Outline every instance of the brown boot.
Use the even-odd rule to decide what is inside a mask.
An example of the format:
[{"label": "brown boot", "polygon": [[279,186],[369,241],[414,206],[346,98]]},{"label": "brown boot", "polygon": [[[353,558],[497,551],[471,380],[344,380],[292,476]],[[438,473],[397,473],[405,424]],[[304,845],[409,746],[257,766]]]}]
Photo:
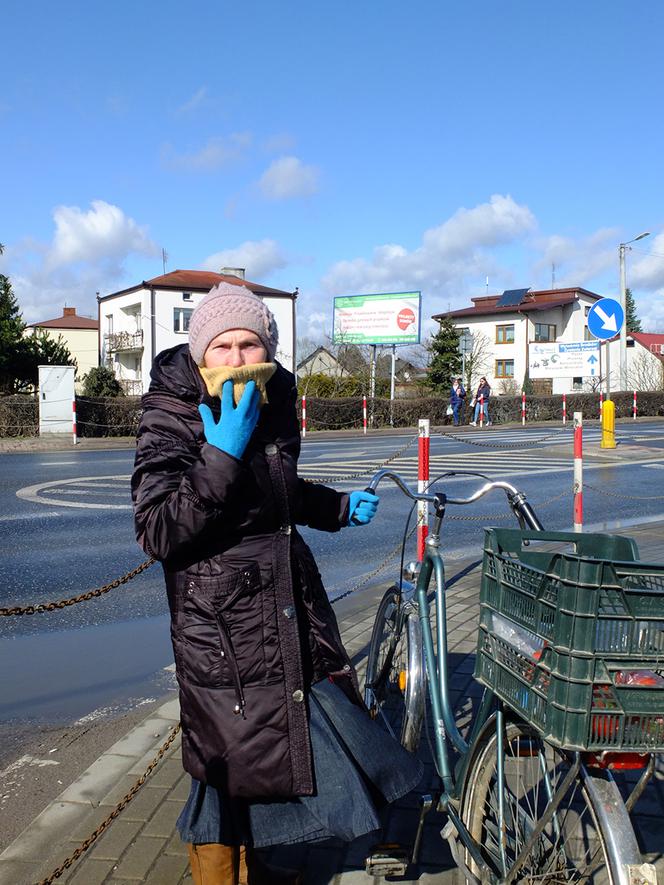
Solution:
[{"label": "brown boot", "polygon": [[187,844],[193,883],[197,885],[239,885],[240,850],[238,846],[229,846],[216,843],[206,843],[202,844]]},{"label": "brown boot", "polygon": [[[251,848],[241,849],[240,870],[244,867],[247,871],[246,885],[302,885],[303,881],[302,872],[298,871],[273,870],[264,863],[257,852]],[[240,878],[240,885],[244,885],[241,871]]]}]

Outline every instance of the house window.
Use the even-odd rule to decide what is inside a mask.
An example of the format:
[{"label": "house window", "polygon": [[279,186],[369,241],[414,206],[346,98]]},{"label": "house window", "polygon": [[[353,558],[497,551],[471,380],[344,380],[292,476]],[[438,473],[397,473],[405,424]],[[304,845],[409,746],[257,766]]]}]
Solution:
[{"label": "house window", "polygon": [[590,331],[586,325],[584,328],[584,340],[589,341],[593,340],[597,340],[595,337]]},{"label": "house window", "polygon": [[507,324],[505,325],[496,325],[496,344],[514,344],[514,324]]},{"label": "house window", "polygon": [[189,292],[183,292],[182,295],[184,301],[191,301],[192,299],[192,294]]},{"label": "house window", "polygon": [[106,330],[108,335],[112,335],[113,333],[113,316],[112,314],[110,315],[106,315],[106,322],[107,328]]},{"label": "house window", "polygon": [[556,324],[548,324],[534,323],[535,330],[534,339],[535,342],[554,342],[556,339]]},{"label": "house window", "polygon": [[173,326],[174,332],[183,333],[187,333],[189,329],[189,324],[193,309],[177,307],[174,310],[174,322]]},{"label": "house window", "polygon": [[494,374],[496,378],[514,378],[514,360],[495,360],[495,370]]},{"label": "house window", "polygon": [[581,377],[573,377],[573,390],[582,390],[583,384],[583,378]]}]

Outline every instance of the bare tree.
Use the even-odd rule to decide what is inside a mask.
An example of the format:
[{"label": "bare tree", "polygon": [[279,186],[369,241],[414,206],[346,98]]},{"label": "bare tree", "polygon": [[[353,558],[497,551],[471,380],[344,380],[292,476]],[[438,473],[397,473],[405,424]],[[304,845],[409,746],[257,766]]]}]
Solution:
[{"label": "bare tree", "polygon": [[628,384],[631,389],[643,391],[652,391],[664,389],[664,364],[660,358],[654,354],[641,350],[630,362],[628,373]]},{"label": "bare tree", "polygon": [[471,391],[479,383],[479,379],[488,372],[491,367],[491,359],[493,351],[489,337],[485,334],[480,332],[469,333],[472,340],[472,346],[469,353],[466,353],[464,369],[464,378],[466,390]]}]

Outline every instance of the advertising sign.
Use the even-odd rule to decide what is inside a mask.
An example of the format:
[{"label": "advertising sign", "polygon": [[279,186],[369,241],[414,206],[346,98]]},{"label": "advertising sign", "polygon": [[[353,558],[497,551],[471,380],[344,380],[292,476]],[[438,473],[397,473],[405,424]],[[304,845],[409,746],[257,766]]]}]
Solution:
[{"label": "advertising sign", "polygon": [[333,339],[335,343],[374,344],[415,344],[420,342],[421,302],[421,292],[415,292],[344,296],[334,298],[334,332]]},{"label": "advertising sign", "polygon": [[531,378],[588,377],[599,376],[599,341],[581,341],[579,342],[531,343],[529,347],[529,374]]}]

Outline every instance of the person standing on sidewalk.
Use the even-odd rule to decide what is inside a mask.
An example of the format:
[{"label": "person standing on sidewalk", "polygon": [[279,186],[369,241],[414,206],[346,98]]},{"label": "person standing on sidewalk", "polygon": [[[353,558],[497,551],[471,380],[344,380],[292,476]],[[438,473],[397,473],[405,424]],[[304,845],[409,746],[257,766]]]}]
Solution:
[{"label": "person standing on sidewalk", "polygon": [[460,409],[466,397],[466,392],[463,386],[461,377],[453,381],[450,396],[450,404],[452,411],[453,423],[455,427],[459,425],[460,416],[459,418]]},{"label": "person standing on sidewalk", "polygon": [[480,414],[482,413],[484,421],[487,425],[491,424],[489,417],[488,407],[488,403],[491,391],[491,388],[485,376],[481,377],[476,393],[471,403],[475,408],[474,417],[470,424],[476,427]]},{"label": "person standing on sidewalk", "polygon": [[279,333],[273,316],[262,300],[245,287],[219,283],[196,307],[190,319],[189,343],[161,352],[155,361],[139,427],[132,487],[137,538],[144,550],[163,564],[171,616],[171,631],[180,693],[183,765],[193,778],[189,798],[178,820],[178,829],[188,848],[195,885],[296,882],[297,875],[281,876],[265,867],[255,848],[336,837],[350,840],[380,827],[379,809],[414,788],[422,775],[419,763],[369,718],[359,693],[356,675],[341,641],[338,626],[312,554],[295,527],[299,524],[330,532],[371,522],[379,499],[363,491],[344,493],[299,479],[297,471],[300,442],[294,376],[275,361]]}]

